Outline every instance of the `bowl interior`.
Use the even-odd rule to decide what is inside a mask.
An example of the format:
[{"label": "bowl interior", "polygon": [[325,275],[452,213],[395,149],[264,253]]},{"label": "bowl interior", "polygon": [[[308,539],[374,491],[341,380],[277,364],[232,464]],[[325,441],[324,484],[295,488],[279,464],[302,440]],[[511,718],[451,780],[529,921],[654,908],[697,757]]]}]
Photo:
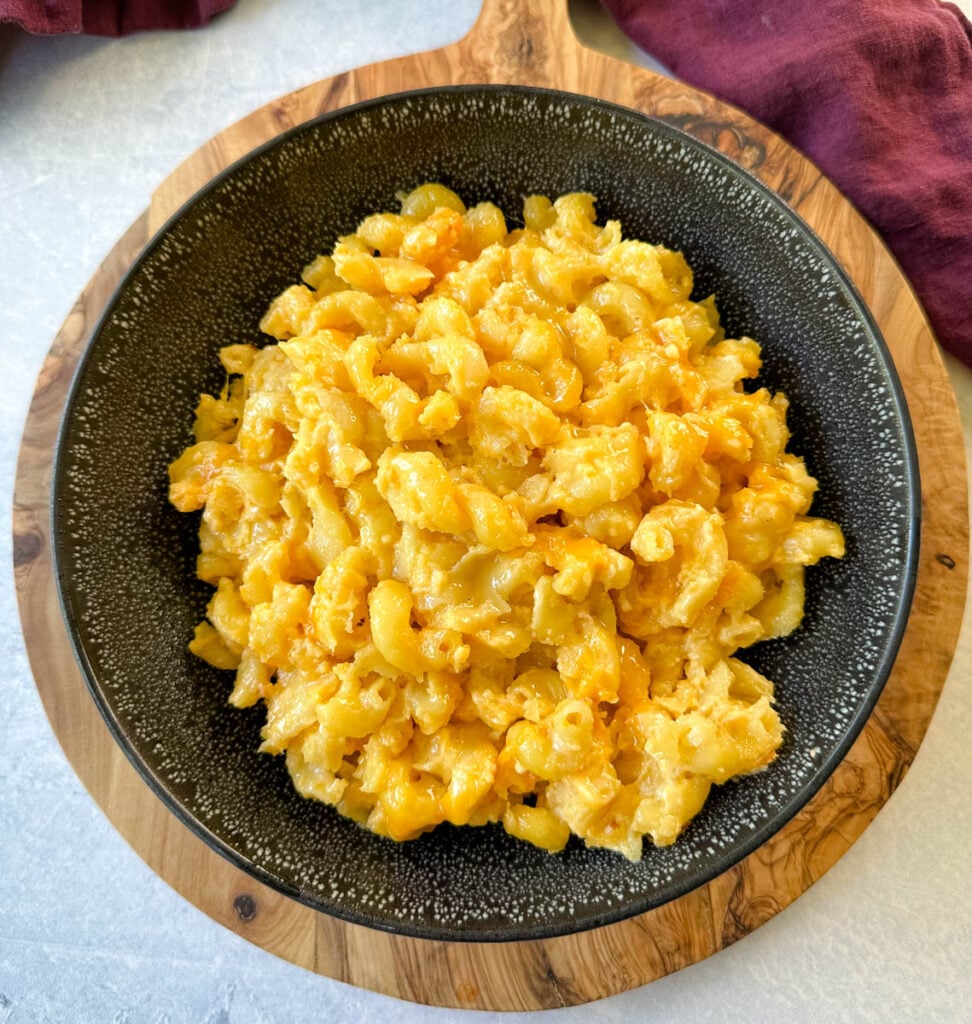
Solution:
[{"label": "bowl interior", "polygon": [[[55,476],[54,547],[62,605],[93,696],[127,754],[167,804],[216,849],[265,882],[316,908],[364,924],[431,938],[487,940],[549,936],[601,925],[664,903],[723,872],[781,827],[824,782],[860,730],[887,677],[906,621],[913,586],[919,506],[916,461],[905,404],[887,350],[862,302],[819,240],[777,197],[719,154],[660,122],[587,98],[516,87],[474,87],[405,94],[328,115],[281,137],[231,168],[190,202],[151,243],[115,294],[79,368],[62,427]],[[217,350],[230,341],[261,342],[257,324],[269,300],[298,278],[299,268],[374,211],[396,208],[395,193],[428,180],[443,181],[470,203],[492,199],[514,220],[527,193],[594,192],[600,219],[620,218],[625,234],[682,250],[696,273],[695,298],[715,292],[728,333],[753,335],[763,346],[762,384],[789,394],[792,447],[821,483],[813,513],[840,521],[848,541],[848,557],[809,570],[806,622],[795,636],[751,649],[744,657],[774,680],[787,740],[770,769],[719,788],[676,845],[662,850],[647,844],[640,864],[573,842],[557,857],[512,840],[498,827],[459,830],[445,826],[407,845],[381,839],[294,793],[282,759],[256,753],[263,710],[236,711],[226,704],[233,679],[190,656],[185,646],[211,592],[193,576],[198,518],[177,514],[167,503],[166,465],[188,444],[197,396],[222,385]]]}]

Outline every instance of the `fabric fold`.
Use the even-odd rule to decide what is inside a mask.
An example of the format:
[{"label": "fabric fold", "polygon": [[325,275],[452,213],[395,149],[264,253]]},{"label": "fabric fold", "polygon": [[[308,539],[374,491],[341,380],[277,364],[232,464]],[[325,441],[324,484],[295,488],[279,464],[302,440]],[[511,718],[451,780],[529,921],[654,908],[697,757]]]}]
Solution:
[{"label": "fabric fold", "polygon": [[41,34],[83,33],[92,35],[115,36],[156,29],[179,29],[200,27],[208,23],[212,17],[233,6],[236,0],[0,0],[0,22],[14,22],[31,32]]}]

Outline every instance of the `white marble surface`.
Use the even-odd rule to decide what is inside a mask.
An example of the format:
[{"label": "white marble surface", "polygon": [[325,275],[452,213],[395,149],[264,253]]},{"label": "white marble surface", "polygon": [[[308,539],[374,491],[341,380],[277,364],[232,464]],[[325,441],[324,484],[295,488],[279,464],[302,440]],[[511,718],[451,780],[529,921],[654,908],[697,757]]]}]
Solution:
[{"label": "white marble surface", "polygon": [[[81,38],[36,38],[0,25],[0,350],[6,384],[0,391],[0,534],[9,539],[11,494],[18,440],[37,372],[54,335],[102,257],[147,203],[153,188],[173,167],[221,128],[288,90],[361,64],[446,44],[464,35],[475,19],[479,0],[432,4],[416,0],[244,0],[203,32],[147,35],[117,41]],[[8,540],[0,552],[0,654],[6,710],[0,719],[0,1024],[35,1022],[262,1024],[372,1020],[380,1015],[389,1024],[504,1018],[413,1006],[321,978],[266,954],[210,921],[159,880],[120,838],[74,776],[45,719],[24,653],[14,595]],[[931,727],[910,773],[871,827],[842,860],[795,904],[731,949],[650,986],[587,1006],[543,1014],[545,1021],[865,1022],[967,1021],[972,961],[972,905],[969,874],[972,627],[967,613],[962,643]],[[644,63],[587,0],[575,6],[582,38]],[[967,444],[972,420],[972,372],[949,362],[965,417]]]}]

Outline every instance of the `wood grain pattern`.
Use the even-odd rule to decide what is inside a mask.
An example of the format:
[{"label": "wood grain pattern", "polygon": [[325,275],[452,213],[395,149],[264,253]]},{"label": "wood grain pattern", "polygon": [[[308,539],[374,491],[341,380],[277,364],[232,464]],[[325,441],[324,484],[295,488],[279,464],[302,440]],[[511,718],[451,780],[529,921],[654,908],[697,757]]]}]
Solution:
[{"label": "wood grain pattern", "polygon": [[[160,184],[148,209],[118,243],[79,299],[57,337],[39,376],[23,439],[15,488],[14,557],[22,621],[35,679],[54,731],[80,778],[123,836],[158,874],[206,914],[262,948],[320,974],[404,999],[453,1007],[526,1010],[577,1004],[638,986],[713,954],[757,928],[799,896],[839,858],[867,826],[905,774],[925,733],[950,663],[960,627],[968,570],[968,521],[964,456],[956,402],[934,340],[911,289],[874,232],[814,166],[766,128],[702,92],[585,49],[573,37],[563,0],[487,0],[479,20],[467,38],[441,50],[370,66],[310,85],[256,111],[203,146]],[[923,491],[923,530],[916,598],[904,642],[887,688],[860,738],[824,788],[790,824],[746,860],[706,886],[645,915],[601,929],[551,940],[502,944],[453,944],[398,937],[341,922],[289,900],[234,868],[183,827],[140,780],[103,724],[74,662],[59,608],[50,554],[50,477],[58,423],[74,368],[88,336],[113,289],[148,238],[210,177],[266,139],[325,111],[409,88],[475,82],[534,84],[592,95],[650,113],[717,147],[775,189],[815,229],[846,268],[883,329],[904,386],[916,431]]]}]

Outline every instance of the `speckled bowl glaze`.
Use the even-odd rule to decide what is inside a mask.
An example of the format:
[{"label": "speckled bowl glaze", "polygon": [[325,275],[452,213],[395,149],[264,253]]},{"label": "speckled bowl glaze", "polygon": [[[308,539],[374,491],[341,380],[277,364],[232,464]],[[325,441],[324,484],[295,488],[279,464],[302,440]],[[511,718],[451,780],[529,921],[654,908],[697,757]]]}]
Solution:
[{"label": "speckled bowl glaze", "polygon": [[[662,904],[713,878],[762,844],[820,788],[860,731],[890,671],[907,617],[914,581],[919,509],[916,457],[905,403],[887,349],[860,298],[823,245],[781,200],[721,155],[668,126],[629,110],[567,94],[513,87],[471,87],[403,94],[336,112],[285,134],[233,166],[197,195],[150,243],[112,299],[79,367],[65,414],[56,461],[53,532],[57,574],[65,614],[90,691],[119,743],[162,800],[211,846],[262,881],[305,904],[354,922],[422,937],[452,940],[505,940],[546,937],[603,925]],[[323,805],[303,800],[293,790],[282,759],[257,754],[263,708],[238,711],[227,705],[232,675],[211,669],[185,650],[211,591],[193,577],[198,518],[177,514],[167,503],[166,467],[188,442],[197,397],[222,385],[217,348],[232,341],[262,342],[257,323],[269,300],[298,277],[299,268],[370,212],[395,208],[395,193],[427,180],[442,180],[470,202],[493,199],[515,220],[528,193],[594,192],[601,218],[620,218],[625,234],[683,250],[696,273],[696,296],[715,292],[729,333],[754,335],[763,345],[765,366],[759,382],[790,395],[793,443],[821,484],[814,512],[841,522],[848,540],[847,558],[809,570],[806,622],[794,637],[752,648],[745,657],[776,681],[777,705],[788,732],[779,757],[768,770],[717,789],[677,844],[661,850],[647,844],[640,864],[573,842],[555,857],[507,837],[499,826],[460,829],[444,826],[412,843],[397,844],[369,834]]]}]

